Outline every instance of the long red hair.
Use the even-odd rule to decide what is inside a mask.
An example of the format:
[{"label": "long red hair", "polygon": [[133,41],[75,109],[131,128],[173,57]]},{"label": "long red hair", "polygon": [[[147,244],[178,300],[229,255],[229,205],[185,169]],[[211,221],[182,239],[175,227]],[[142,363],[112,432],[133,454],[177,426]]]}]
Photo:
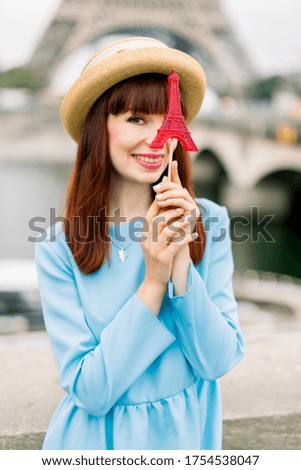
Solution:
[{"label": "long red hair", "polygon": [[[167,76],[160,74],[143,74],[123,81],[114,86],[104,93],[94,104],[81,130],[76,161],[68,186],[64,218],[64,228],[66,239],[80,270],[86,274],[91,274],[100,268],[104,262],[110,261],[110,240],[107,219],[109,212],[112,166],[109,153],[107,125],[107,118],[109,114],[117,114],[129,111],[134,113],[153,114],[162,114],[166,113],[168,97]],[[192,161],[190,155],[183,150],[182,146],[178,145],[172,158],[178,160],[178,171],[183,187],[187,188],[191,196],[195,197],[191,178],[192,170]],[[205,246],[205,231],[200,216],[195,229],[200,236],[189,244],[191,260],[197,265],[202,258]],[[181,98],[182,113],[186,116],[187,110]],[[155,193],[150,186],[150,190],[154,198]],[[158,181],[167,173],[167,168]]]}]

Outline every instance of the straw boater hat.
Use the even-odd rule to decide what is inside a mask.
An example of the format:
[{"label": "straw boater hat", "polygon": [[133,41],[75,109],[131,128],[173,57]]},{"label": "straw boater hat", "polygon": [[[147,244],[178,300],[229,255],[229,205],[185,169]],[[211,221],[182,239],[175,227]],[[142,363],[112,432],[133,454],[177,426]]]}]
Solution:
[{"label": "straw boater hat", "polygon": [[67,93],[61,107],[61,119],[67,131],[75,141],[78,141],[81,128],[90,110],[97,99],[108,89],[119,82],[127,78],[146,73],[160,73],[169,75],[172,69],[175,69],[180,78],[180,83],[188,113],[187,123],[191,121],[199,111],[203,100],[206,84],[206,77],[200,64],[190,56],[183,52],[169,47],[160,41],[145,37],[134,37],[113,43],[97,52],[85,66],[80,76]]}]

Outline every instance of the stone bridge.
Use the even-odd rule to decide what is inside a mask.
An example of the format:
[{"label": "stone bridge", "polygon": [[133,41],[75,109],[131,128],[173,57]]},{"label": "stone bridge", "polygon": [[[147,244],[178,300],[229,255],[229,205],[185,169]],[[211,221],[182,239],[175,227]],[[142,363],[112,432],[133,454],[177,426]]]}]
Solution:
[{"label": "stone bridge", "polygon": [[[226,118],[215,121],[203,119],[195,121],[191,128],[196,143],[199,149],[199,154],[194,156],[194,179],[202,178],[202,173],[204,169],[202,162],[202,152],[208,152],[215,156],[225,171],[229,183],[238,188],[248,190],[256,186],[258,182],[268,175],[279,171],[288,170],[301,173],[301,147],[299,144],[293,145],[279,143],[275,137],[267,137],[265,127],[267,123],[262,123],[261,131],[253,131],[250,129],[242,129],[242,126],[235,123],[230,124]],[[253,119],[250,113],[249,122]]]}]

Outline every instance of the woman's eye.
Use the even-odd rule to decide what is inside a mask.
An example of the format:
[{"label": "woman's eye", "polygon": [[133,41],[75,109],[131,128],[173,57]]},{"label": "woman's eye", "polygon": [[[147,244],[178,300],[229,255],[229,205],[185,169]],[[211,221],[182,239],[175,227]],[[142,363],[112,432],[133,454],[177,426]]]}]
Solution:
[{"label": "woman's eye", "polygon": [[127,120],[130,122],[136,124],[142,124],[144,121],[145,120],[141,117],[137,116],[132,116]]}]

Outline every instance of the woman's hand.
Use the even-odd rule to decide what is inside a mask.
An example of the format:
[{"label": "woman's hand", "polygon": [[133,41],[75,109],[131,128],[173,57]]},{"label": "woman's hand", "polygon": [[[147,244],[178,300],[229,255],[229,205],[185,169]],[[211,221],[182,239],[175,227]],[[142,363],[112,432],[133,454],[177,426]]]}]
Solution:
[{"label": "woman's hand", "polygon": [[184,209],[175,205],[164,210],[161,210],[156,198],[149,209],[145,217],[145,224],[141,241],[141,245],[144,253],[145,265],[145,279],[156,285],[166,286],[171,276],[172,266],[174,258],[181,248],[185,246],[195,238],[190,231],[186,234],[185,229],[191,222],[182,218],[170,224],[171,221],[183,214]]},{"label": "woman's hand", "polygon": [[174,160],[171,165],[171,182],[168,182],[166,176],[160,184],[153,187],[156,193],[156,199],[160,208],[163,209],[170,206],[175,207],[179,207],[183,209],[185,216],[189,215],[194,223],[191,223],[191,230],[193,230],[195,226],[197,219],[200,215],[200,211],[194,200],[186,189],[182,185],[178,173],[177,166],[177,162],[178,161]]},{"label": "woman's hand", "polygon": [[[163,194],[163,197],[157,199],[160,206],[163,207],[168,204],[173,207],[176,205],[184,210],[183,215],[187,217],[191,217],[191,221],[184,228],[186,234],[192,234],[194,230],[200,212],[195,202],[188,192],[189,191],[183,189],[177,170],[177,162],[173,161],[171,165],[171,180],[170,184],[165,176],[160,188],[154,188],[157,194]],[[171,279],[174,285],[175,295],[180,295],[185,293],[187,289],[188,271],[191,258],[190,257],[189,247],[188,243],[179,249],[174,258],[171,275]],[[161,200],[165,202],[160,203]],[[162,208],[161,210],[166,210]]]}]

